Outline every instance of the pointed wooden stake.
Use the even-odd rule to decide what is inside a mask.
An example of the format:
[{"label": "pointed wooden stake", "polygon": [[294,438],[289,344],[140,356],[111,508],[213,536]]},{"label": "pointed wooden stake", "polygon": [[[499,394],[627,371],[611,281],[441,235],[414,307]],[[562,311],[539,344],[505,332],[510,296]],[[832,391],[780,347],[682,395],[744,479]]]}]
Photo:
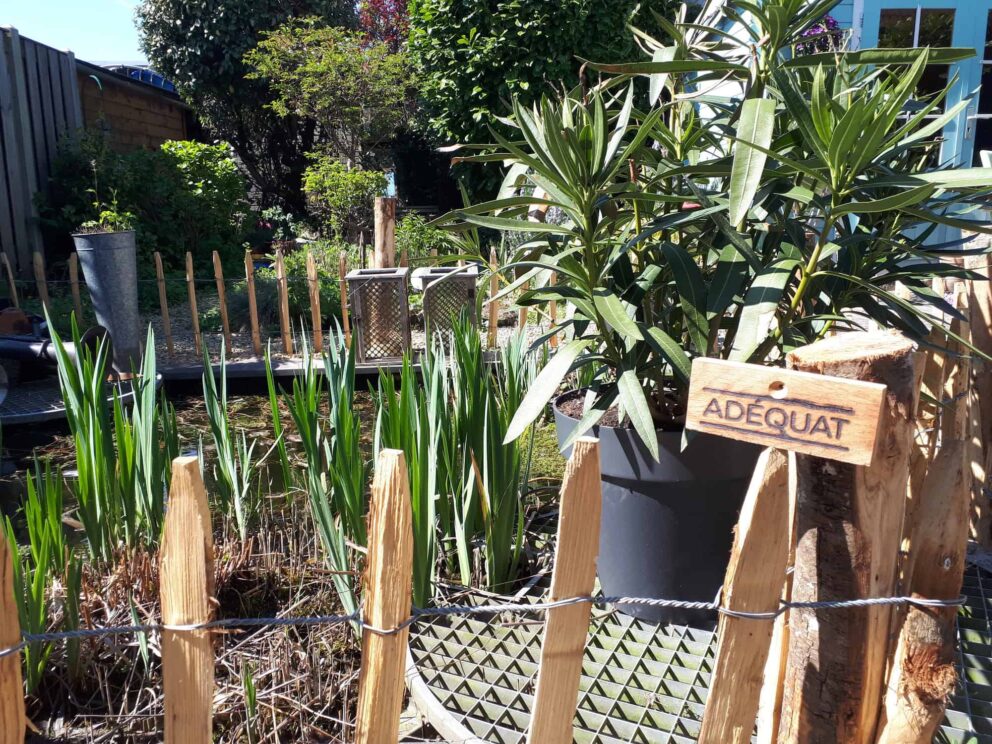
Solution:
[{"label": "pointed wooden stake", "polygon": [[[742,509],[724,585],[723,605],[732,610],[751,612],[768,612],[776,609],[783,590],[790,545],[789,530],[789,479],[787,454],[779,450],[765,450],[759,459]],[[700,744],[743,744],[750,741],[754,727],[774,623],[773,619],[766,620],[746,619],[721,615],[719,622],[719,646],[699,740]]]},{"label": "pointed wooden stake", "polygon": [[[363,617],[364,624],[387,631],[396,628],[410,617],[412,590],[413,554],[412,515],[407,469],[403,452],[399,450],[384,450],[379,454],[373,483],[368,524],[369,545],[365,579],[367,594]],[[362,663],[360,675],[355,744],[390,744],[396,742],[404,692],[404,673],[409,627],[391,635],[382,635],[365,628],[362,638]]]},{"label": "pointed wooden stake", "polygon": [[[601,502],[599,439],[584,437],[576,441],[565,474],[562,489],[554,570],[549,601],[591,596],[594,587],[599,541]],[[548,610],[536,688],[533,714],[527,740],[528,744],[568,744],[573,741],[573,720],[576,708],[584,650],[592,604],[583,603]]]},{"label": "pointed wooden stake", "polygon": [[318,354],[322,353],[323,347],[322,321],[320,303],[319,277],[316,263],[312,251],[307,251],[307,270],[308,288],[312,319],[313,351]]},{"label": "pointed wooden stake", "polygon": [[251,251],[246,248],[245,255],[246,288],[248,296],[249,310],[249,318],[253,351],[256,357],[262,357],[262,346],[260,334],[255,284],[254,263]]},{"label": "pointed wooden stake", "polygon": [[[21,653],[12,653],[0,658],[0,742],[24,742],[26,722]],[[13,648],[21,642],[21,632],[17,605],[14,592],[12,551],[17,549],[8,545],[4,531],[0,529],[0,649]]]},{"label": "pointed wooden stake", "polygon": [[351,334],[348,301],[347,272],[348,255],[346,251],[341,251],[339,259],[339,289],[343,331],[345,335],[345,342],[350,348],[351,340]]},{"label": "pointed wooden stake", "polygon": [[289,313],[288,294],[288,284],[285,270],[283,250],[278,248],[275,257],[279,302],[279,312],[282,341],[284,353],[292,355],[294,351]]},{"label": "pointed wooden stake", "polygon": [[33,264],[35,277],[39,298],[45,308],[50,312],[50,300],[47,287],[46,272],[44,257],[40,251],[33,252]]},{"label": "pointed wooden stake", "polygon": [[78,253],[73,252],[69,258],[69,267],[70,285],[76,322],[82,329],[83,325],[83,314],[80,291],[79,278]]},{"label": "pointed wooden stake", "polygon": [[[160,585],[163,624],[176,626],[201,624],[210,620],[210,598],[213,592],[213,547],[211,521],[197,457],[181,457],[174,460],[172,466],[172,481],[160,553]],[[165,710],[164,737],[165,744],[209,744],[212,740],[212,709],[215,659],[210,634],[205,630],[165,630],[162,634],[163,689]]]},{"label": "pointed wooden stake", "polygon": [[13,271],[6,253],[0,253],[0,261],[2,261],[4,267],[9,289],[11,300],[15,308],[20,308],[19,299]]},{"label": "pointed wooden stake", "polygon": [[221,318],[224,337],[227,352],[230,356],[232,348],[232,339],[229,321],[227,304],[226,299],[226,285],[223,273],[223,267],[218,252],[214,250],[212,257],[215,280],[218,293],[219,307]]},{"label": "pointed wooden stake", "polygon": [[171,325],[168,304],[167,291],[162,260],[160,253],[157,250],[154,255],[161,314],[168,353],[171,355],[174,354],[174,346],[171,329]]},{"label": "pointed wooden stake", "polygon": [[498,342],[498,327],[500,307],[499,306],[499,300],[495,299],[499,292],[498,261],[495,247],[490,249],[490,265],[491,277],[490,277],[488,317],[488,336],[487,340],[489,349],[495,349]]},{"label": "pointed wooden stake", "polygon": [[186,252],[186,275],[189,299],[191,318],[191,323],[194,336],[194,342],[196,351],[198,355],[202,356],[202,342],[197,305],[192,253]]}]

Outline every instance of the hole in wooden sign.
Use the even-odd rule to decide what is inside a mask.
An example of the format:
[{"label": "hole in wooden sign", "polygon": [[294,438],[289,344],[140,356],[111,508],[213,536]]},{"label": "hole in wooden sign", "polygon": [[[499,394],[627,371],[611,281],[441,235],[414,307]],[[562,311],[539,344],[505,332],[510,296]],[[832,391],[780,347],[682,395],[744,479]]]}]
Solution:
[{"label": "hole in wooden sign", "polygon": [[769,386],[769,394],[776,399],[782,399],[786,397],[787,393],[787,389],[785,383],[780,381],[774,381]]}]

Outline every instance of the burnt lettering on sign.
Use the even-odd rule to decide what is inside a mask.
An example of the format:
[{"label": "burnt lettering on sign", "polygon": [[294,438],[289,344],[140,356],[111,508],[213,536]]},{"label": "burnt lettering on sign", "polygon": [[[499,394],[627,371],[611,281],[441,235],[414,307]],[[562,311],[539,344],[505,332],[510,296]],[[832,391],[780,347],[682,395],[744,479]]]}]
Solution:
[{"label": "burnt lettering on sign", "polygon": [[703,390],[709,399],[696,426],[701,430],[709,430],[726,435],[733,432],[752,434],[756,433],[784,441],[783,447],[788,449],[787,443],[815,444],[820,447],[845,452],[849,450],[844,441],[845,429],[855,414],[855,408],[820,403],[796,397],[781,397],[762,395],[704,386]]}]

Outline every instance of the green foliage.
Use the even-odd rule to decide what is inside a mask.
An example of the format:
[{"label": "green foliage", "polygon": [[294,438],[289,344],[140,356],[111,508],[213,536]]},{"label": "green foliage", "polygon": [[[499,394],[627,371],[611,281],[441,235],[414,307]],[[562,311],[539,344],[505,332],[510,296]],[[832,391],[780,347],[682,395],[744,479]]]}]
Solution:
[{"label": "green foliage", "polygon": [[339,160],[326,153],[314,153],[310,164],[304,173],[303,189],[307,196],[313,213],[333,235],[355,238],[360,231],[370,232],[372,227],[374,198],[384,193],[388,182],[384,172],[373,170],[366,170],[356,167],[350,168]]},{"label": "green foliage", "polygon": [[249,69],[248,79],[266,81],[274,98],[270,108],[281,116],[296,116],[316,124],[326,141],[325,147],[335,156],[357,165],[370,165],[370,152],[393,135],[407,117],[413,75],[404,53],[391,51],[387,43],[371,40],[363,33],[326,25],[322,18],[311,17],[291,20],[273,31],[265,31],[258,45],[244,56]]},{"label": "green foliage", "polygon": [[289,18],[307,15],[317,16],[330,25],[353,27],[356,21],[355,3],[348,0],[235,0],[142,0],[135,12],[144,51],[155,69],[175,83],[184,99],[192,105],[199,119],[213,135],[232,144],[248,178],[260,193],[263,208],[278,204],[297,215],[305,212],[299,186],[307,154],[321,144],[314,127],[293,117],[282,118],[267,106],[273,100],[264,82],[246,79],[248,70],[243,62],[244,55],[258,43],[261,33],[275,28]]},{"label": "green foliage", "polygon": [[[338,335],[332,333],[327,343],[330,351],[324,358],[324,376],[318,375],[305,336],[301,338],[304,367],[302,374],[294,378],[292,393],[284,397],[299,437],[306,464],[295,483],[306,493],[314,521],[323,546],[328,567],[333,573],[333,582],[346,613],[354,612],[357,606],[348,539],[363,544],[365,536],[364,515],[364,496],[368,470],[358,444],[358,421],[352,414],[354,390],[354,349],[339,352],[343,339]],[[329,391],[330,414],[326,425],[321,413],[321,404],[325,391]]]},{"label": "green foliage", "polygon": [[418,214],[410,213],[398,221],[396,228],[396,245],[398,255],[406,254],[410,260],[424,259],[431,256],[433,250],[442,255],[453,247],[450,234],[431,224]]},{"label": "green foliage", "polygon": [[[497,137],[499,151],[477,158],[509,165],[499,199],[462,210],[443,222],[469,233],[481,227],[527,234],[507,272],[521,271],[504,292],[532,283],[517,301],[528,307],[552,301],[571,306],[556,329],[565,342],[531,386],[507,434],[516,438],[535,420],[569,374],[592,389],[577,437],[615,406],[657,457],[656,427],[680,425],[692,357],[707,356],[779,364],[791,348],[818,340],[833,329],[857,328],[856,316],[865,316],[922,342],[958,312],[929,288],[933,276],[970,277],[955,260],[969,252],[957,242],[938,244],[932,238],[939,225],[991,233],[992,229],[965,218],[989,193],[992,169],[939,170],[932,166],[942,128],[966,103],[935,116],[943,95],[916,101],[914,93],[928,62],[958,58],[961,50],[902,49],[794,57],[790,50],[835,1],[769,0],[761,7],[743,1],[722,7],[728,17],[708,20],[716,26],[753,13],[745,42],[681,17],[668,29],[675,41],[670,47],[641,34],[652,61],[590,65],[608,77],[591,91],[574,90],[528,107],[518,99],[513,108],[514,138]],[[712,99],[700,109],[683,99],[711,83],[735,80],[742,95]],[[561,211],[555,225],[530,222],[526,214],[534,205]],[[634,80],[647,77],[650,93],[647,107],[636,106]],[[888,289],[897,279],[909,287],[921,305],[901,300]]]},{"label": "green foliage", "polygon": [[[632,19],[638,4],[635,0],[494,0],[410,0],[409,9],[411,26],[410,51],[417,69],[427,128],[442,141],[460,143],[489,141],[489,127],[497,124],[496,117],[504,115],[511,98],[517,97],[526,102],[538,99],[549,86],[575,86],[581,58],[635,59],[637,51],[626,24]],[[667,0],[653,0],[642,5],[665,16],[674,3]]]},{"label": "green foliage", "polygon": [[[212,251],[216,250],[226,257],[239,257],[247,205],[246,187],[226,144],[209,145],[187,141],[167,141],[156,151],[139,150],[124,155],[111,150],[102,134],[90,132],[76,141],[64,141],[53,164],[49,197],[39,198],[44,224],[57,235],[66,235],[88,221],[108,222],[100,211],[111,211],[128,220],[136,231],[139,271],[145,276],[154,276],[152,252],[161,251],[166,268],[183,266],[186,251],[191,251],[199,265],[209,266]],[[98,198],[96,206],[92,197],[95,172],[101,192],[113,193],[112,210],[105,210]]]},{"label": "green foliage", "polygon": [[[421,606],[432,598],[439,560],[444,562],[468,586],[479,575],[493,591],[506,591],[519,569],[523,535],[521,493],[528,479],[529,461],[518,441],[504,442],[509,422],[536,373],[536,357],[527,355],[522,335],[501,352],[496,369],[486,367],[477,330],[464,318],[454,324],[449,353],[441,339],[436,339],[422,359],[422,380],[418,380],[409,359],[404,360],[398,387],[392,374],[381,373],[376,398],[377,416],[374,448],[397,448],[405,452],[413,509],[414,553],[414,603]],[[474,546],[484,544],[480,562]]]},{"label": "green foliage", "polygon": [[[218,387],[206,347],[204,345],[203,381],[204,404],[216,453],[214,480],[216,487],[216,503],[221,513],[234,519],[234,524],[241,540],[247,539],[250,528],[257,524],[262,501],[261,482],[258,476],[258,462],[253,458],[256,442],[254,438],[249,446],[244,429],[235,433],[231,426],[228,412],[226,354],[222,340],[221,345],[219,377],[221,382]],[[268,453],[258,460],[267,459]]]},{"label": "green foliage", "polygon": [[[174,411],[167,401],[157,402],[154,336],[150,328],[140,375],[133,381],[135,402],[131,410],[123,407],[115,389],[110,404],[111,388],[105,383],[109,349],[102,342],[95,355],[85,348],[74,358],[69,356],[59,336],[53,332],[53,343],[57,354],[60,385],[74,447],[77,476],[72,490],[77,504],[76,510],[92,559],[111,562],[121,546],[157,545],[164,515],[164,494],[171,477],[171,459],[179,453]],[[79,347],[79,332],[72,322],[73,342]]]},{"label": "green foliage", "polygon": [[[294,324],[311,325],[311,314],[306,262],[307,250],[314,254],[318,277],[318,288],[321,312],[325,327],[331,320],[340,318],[339,260],[341,251],[354,252],[354,246],[331,240],[313,241],[297,250],[285,254],[284,259],[287,281],[289,312]],[[274,328],[279,325],[279,309],[278,286],[274,267],[256,269],[255,276],[256,303],[260,326]],[[246,327],[249,315],[247,285],[243,279],[229,284],[227,294],[228,306],[232,325],[242,318]],[[203,314],[204,328],[220,328],[219,310],[215,309]]]}]

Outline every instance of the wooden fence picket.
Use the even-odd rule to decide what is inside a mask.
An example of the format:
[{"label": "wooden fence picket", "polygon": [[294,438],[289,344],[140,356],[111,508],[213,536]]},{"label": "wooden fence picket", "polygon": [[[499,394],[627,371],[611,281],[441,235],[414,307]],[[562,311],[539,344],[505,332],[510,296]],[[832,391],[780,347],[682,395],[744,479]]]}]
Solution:
[{"label": "wooden fence picket", "polygon": [[82,327],[83,321],[83,314],[80,289],[79,280],[79,275],[78,254],[74,251],[69,258],[69,264],[70,287],[73,300],[73,305],[77,323]]},{"label": "wooden fence picket", "polygon": [[33,253],[33,266],[38,294],[41,301],[45,309],[51,312],[50,305],[50,301],[47,284],[45,263],[43,254],[37,251]]},{"label": "wooden fence picket", "polygon": [[186,252],[186,275],[191,317],[191,321],[194,337],[194,343],[197,355],[202,355],[202,340],[198,315],[192,253]]},{"label": "wooden fence picket", "polygon": [[[0,658],[0,742],[24,742],[26,722],[21,653],[13,653]],[[21,631],[13,581],[13,553],[18,547],[8,545],[4,531],[0,529],[0,648],[13,648],[21,642]]]},{"label": "wooden fence picket", "polygon": [[246,291],[248,296],[249,312],[249,319],[253,351],[256,357],[262,356],[262,346],[260,332],[255,285],[254,262],[250,248],[245,250],[245,258]]},{"label": "wooden fence picket", "polygon": [[275,260],[279,303],[279,309],[280,327],[284,353],[291,355],[294,353],[294,348],[291,329],[288,299],[288,282],[285,270],[284,257],[283,251],[280,247],[276,252]]},{"label": "wooden fence picket", "polygon": [[167,291],[162,260],[160,253],[157,250],[154,254],[154,258],[160,304],[160,308],[165,338],[169,355],[174,355],[174,344],[172,336]]},{"label": "wooden fence picket", "polygon": [[489,349],[495,349],[498,342],[498,326],[500,307],[497,297],[499,290],[498,262],[496,250],[493,246],[490,251],[490,269],[491,273],[489,291],[488,324],[488,333],[487,344]]},{"label": "wooden fence picket", "polygon": [[0,253],[0,260],[3,264],[8,284],[11,300],[15,308],[20,308],[20,306],[15,277],[10,263],[6,253]]},{"label": "wooden fence picket", "polygon": [[[172,465],[172,481],[160,552],[160,588],[163,625],[177,626],[201,624],[210,620],[210,599],[213,593],[213,550],[212,529],[206,495],[197,456],[175,458]],[[215,661],[212,640],[208,630],[163,630],[161,640],[164,706],[164,741],[168,744],[209,744],[212,740],[212,709]]]},{"label": "wooden fence picket", "polygon": [[319,278],[316,262],[312,251],[307,251],[307,271],[308,289],[311,312],[313,343],[313,352],[320,354],[323,349],[322,316],[321,317]]},{"label": "wooden fence picket", "polygon": [[346,251],[341,251],[339,258],[339,289],[343,330],[345,337],[345,342],[350,348],[351,338],[351,334],[348,301],[347,280],[347,274],[348,256]]},{"label": "wooden fence picket", "polygon": [[[776,608],[784,586],[790,546],[789,513],[789,457],[784,451],[771,449],[763,452],[756,467],[740,516],[723,592],[723,604],[732,610],[748,612],[767,612]],[[719,644],[699,740],[700,744],[743,744],[751,741],[775,621],[733,617],[722,615],[719,621]]]},{"label": "wooden fence picket", "polygon": [[[600,458],[598,438],[582,437],[576,441],[565,472],[561,495],[555,559],[549,602],[591,596],[594,587],[599,543],[601,503]],[[587,602],[548,610],[539,666],[532,719],[527,740],[528,744],[567,744],[573,741],[573,719],[575,715],[582,663],[592,605]]]},{"label": "wooden fence picket", "polygon": [[218,300],[226,350],[229,355],[232,349],[232,337],[230,327],[226,297],[226,287],[221,260],[217,251],[213,251],[212,256],[215,280],[218,293]]},{"label": "wooden fence picket", "polygon": [[[412,592],[413,550],[412,516],[407,469],[403,451],[386,449],[379,453],[372,487],[368,527],[368,555],[365,573],[366,597],[362,622],[374,628],[384,630],[396,628],[410,617]],[[378,634],[366,626],[362,638],[362,656],[356,724],[355,744],[389,744],[397,741],[404,691],[404,674],[409,627],[390,635]]]}]

